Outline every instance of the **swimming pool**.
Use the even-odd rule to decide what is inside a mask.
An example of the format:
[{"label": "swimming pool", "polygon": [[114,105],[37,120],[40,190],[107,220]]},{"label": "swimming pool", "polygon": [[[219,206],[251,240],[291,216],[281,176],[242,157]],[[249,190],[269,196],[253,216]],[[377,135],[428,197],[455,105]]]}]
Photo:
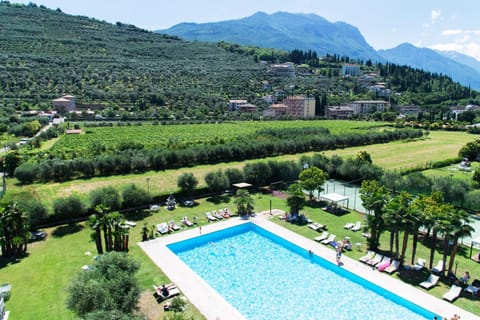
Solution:
[{"label": "swimming pool", "polygon": [[339,267],[317,256],[310,257],[305,250],[251,223],[247,223],[187,240],[171,244],[167,247],[248,319],[340,319],[375,319],[379,318],[400,319],[433,319],[434,314]]}]

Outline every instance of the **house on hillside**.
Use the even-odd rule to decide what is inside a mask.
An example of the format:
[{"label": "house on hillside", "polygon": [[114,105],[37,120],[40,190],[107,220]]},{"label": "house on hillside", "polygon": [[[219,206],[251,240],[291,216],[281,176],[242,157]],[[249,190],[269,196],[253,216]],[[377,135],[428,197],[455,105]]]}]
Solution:
[{"label": "house on hillside", "polygon": [[238,111],[239,107],[239,106],[244,105],[248,103],[248,101],[243,99],[231,99],[233,100],[229,100],[229,102],[228,107],[230,111]]},{"label": "house on hillside", "polygon": [[356,114],[364,114],[378,112],[376,111],[382,112],[387,111],[390,107],[390,102],[381,100],[358,100],[356,101],[351,102],[347,105],[350,106],[353,110],[355,115]]},{"label": "house on hillside", "polygon": [[338,119],[336,120],[345,119],[349,119],[354,113],[354,111],[352,107],[348,106],[331,106],[326,109],[326,117],[329,119]]},{"label": "house on hillside", "polygon": [[270,65],[270,72],[275,75],[279,76],[290,77],[295,77],[295,67],[293,63],[291,62],[285,62],[287,63],[278,64],[274,64]]},{"label": "house on hillside", "polygon": [[283,100],[283,104],[287,106],[287,114],[294,118],[315,118],[315,99],[312,97],[306,97],[302,95],[298,95],[296,96],[289,96]]},{"label": "house on hillside", "polygon": [[351,76],[360,76],[361,74],[360,66],[356,64],[344,64],[342,67],[341,73],[342,77]]},{"label": "house on hillside", "polygon": [[61,97],[53,100],[52,101],[52,109],[56,111],[61,114],[65,114],[72,111],[76,110],[76,99],[74,96],[70,95],[65,95]]},{"label": "house on hillside", "polygon": [[268,109],[264,110],[263,115],[266,117],[277,118],[281,116],[286,115],[288,111],[288,107],[284,104],[272,104]]}]

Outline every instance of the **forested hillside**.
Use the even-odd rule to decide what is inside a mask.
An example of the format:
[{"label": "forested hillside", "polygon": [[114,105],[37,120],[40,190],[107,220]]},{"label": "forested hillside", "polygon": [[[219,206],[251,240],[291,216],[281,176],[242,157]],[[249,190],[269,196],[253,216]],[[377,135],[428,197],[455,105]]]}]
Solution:
[{"label": "forested hillside", "polygon": [[[454,82],[448,76],[438,75],[411,68],[392,65],[372,64],[370,60],[358,61],[336,55],[322,57],[311,51],[293,50],[289,52],[267,48],[249,47],[223,42],[217,44],[185,41],[176,37],[151,32],[118,22],[113,24],[86,17],[74,16],[33,4],[21,5],[0,1],[0,116],[10,116],[17,110],[50,109],[50,100],[65,94],[76,95],[78,104],[93,104],[99,106],[102,113],[110,118],[119,115],[124,119],[213,118],[225,118],[228,99],[245,99],[262,109],[268,105],[262,99],[264,95],[277,94],[280,102],[284,95],[301,94],[317,97],[318,115],[323,115],[322,108],[328,105],[336,105],[358,99],[385,99],[368,92],[366,87],[378,81],[385,82],[394,94],[389,98],[392,104],[418,104],[423,107],[447,108],[457,104],[477,103],[477,93]],[[269,63],[291,61],[297,63],[297,76],[293,78],[276,76],[268,72],[268,65],[261,61]],[[351,62],[360,63],[363,74],[377,74],[373,77],[340,77],[342,65]],[[0,122],[8,125],[12,119],[0,118]],[[249,114],[249,118],[260,114]]]},{"label": "forested hillside", "polygon": [[223,107],[227,97],[251,97],[260,85],[253,80],[260,80],[264,67],[244,55],[229,52],[213,44],[187,42],[174,37],[152,33],[120,22],[114,25],[85,17],[73,16],[34,5],[27,6],[4,3],[0,4],[0,104],[8,108],[7,113],[20,107],[26,108],[32,104],[49,104],[49,100],[66,93],[76,95],[79,103],[105,103],[109,105],[127,104],[142,108],[148,105],[166,105],[176,108],[204,107],[203,112]]}]

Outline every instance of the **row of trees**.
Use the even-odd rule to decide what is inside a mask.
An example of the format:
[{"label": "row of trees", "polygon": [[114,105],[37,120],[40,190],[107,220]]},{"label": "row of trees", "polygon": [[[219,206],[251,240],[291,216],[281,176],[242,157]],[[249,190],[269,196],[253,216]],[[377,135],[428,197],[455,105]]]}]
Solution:
[{"label": "row of trees", "polygon": [[[397,194],[391,194],[386,187],[381,185],[376,180],[364,180],[360,190],[360,195],[364,207],[372,213],[367,215],[368,227],[370,231],[369,245],[372,250],[376,250],[380,242],[380,236],[387,230],[390,234],[390,250],[391,254],[398,257],[402,261],[406,259],[406,253],[410,236],[412,236],[411,263],[414,264],[417,245],[422,231],[430,247],[429,268],[432,268],[436,250],[439,243],[439,237],[441,237],[440,246],[443,254],[442,259],[444,263],[443,271],[451,272],[453,267],[459,239],[466,236],[470,236],[474,230],[469,224],[471,220],[466,212],[444,202],[442,192],[436,191],[427,195],[421,194],[416,197],[407,192],[403,191]],[[448,268],[445,267],[448,260]],[[402,245],[400,250],[400,240]]]},{"label": "row of trees", "polygon": [[[64,181],[81,177],[87,178],[95,176],[108,176],[118,174],[139,173],[151,170],[162,170],[202,164],[211,164],[215,163],[259,158],[284,154],[292,154],[313,151],[317,151],[387,142],[397,140],[422,137],[422,130],[400,129],[368,133],[362,135],[354,134],[317,136],[319,135],[296,136],[286,139],[281,139],[269,141],[241,141],[228,144],[196,147],[192,147],[180,150],[132,150],[120,151],[112,155],[102,155],[93,159],[87,158],[80,158],[72,160],[44,160],[36,159],[37,162],[26,162],[19,165],[13,172],[15,177],[23,184],[27,184],[35,182]],[[11,154],[9,158],[15,158],[15,154]]]}]

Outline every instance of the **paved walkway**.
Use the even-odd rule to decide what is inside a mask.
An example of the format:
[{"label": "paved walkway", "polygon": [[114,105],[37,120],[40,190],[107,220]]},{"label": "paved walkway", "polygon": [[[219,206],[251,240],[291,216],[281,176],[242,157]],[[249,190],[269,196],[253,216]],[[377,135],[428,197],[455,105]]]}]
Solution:
[{"label": "paved walkway", "polygon": [[[195,228],[146,242],[139,243],[139,245],[173,282],[179,287],[182,292],[198,309],[207,319],[218,320],[226,319],[233,320],[246,319],[241,314],[203,280],[183,263],[177,256],[167,249],[166,245],[200,235],[200,228]],[[369,281],[425,308],[448,319],[455,314],[460,315],[462,320],[480,320],[480,318],[452,304],[442,300],[386,274],[377,271],[349,257],[342,256],[343,268]],[[202,234],[209,233],[243,223],[252,222],[271,232],[280,236],[306,250],[311,250],[317,255],[331,262],[336,263],[335,252],[325,246],[291,231],[269,220],[272,216],[269,211],[260,214],[248,221],[238,218],[234,218],[204,226],[201,230]],[[282,213],[277,211],[272,211],[273,215]]]}]

